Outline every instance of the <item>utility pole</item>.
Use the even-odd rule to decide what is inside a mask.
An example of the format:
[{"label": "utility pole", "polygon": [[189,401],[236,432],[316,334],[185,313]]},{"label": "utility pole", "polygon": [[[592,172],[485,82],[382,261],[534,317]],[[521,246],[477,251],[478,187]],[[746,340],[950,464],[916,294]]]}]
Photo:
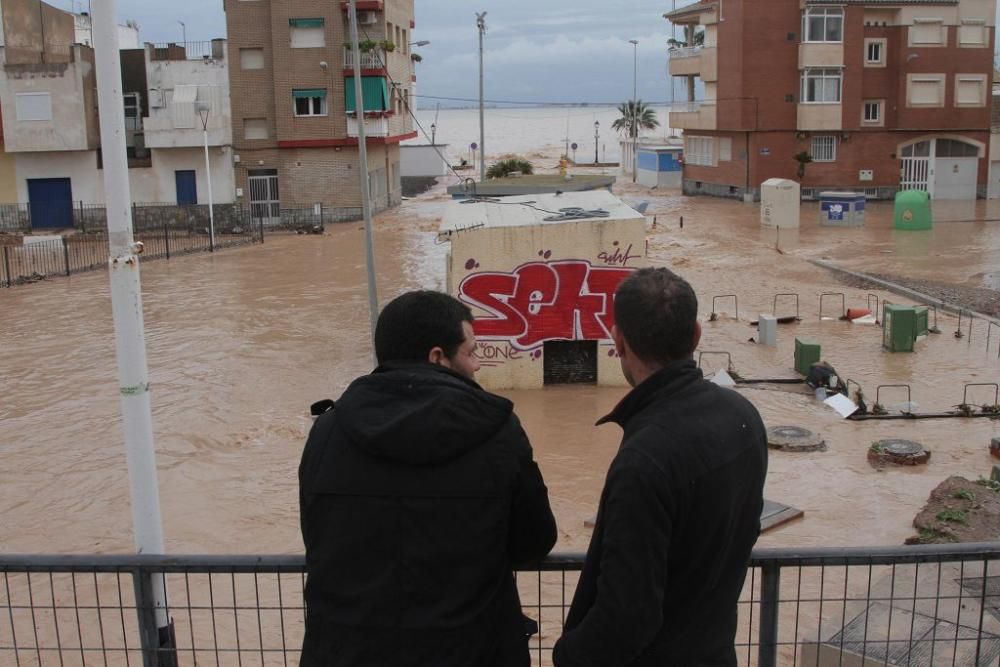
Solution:
[{"label": "utility pole", "polygon": [[[129,482],[135,549],[140,554],[165,554],[158,488],[139,264],[143,244],[134,242],[131,211],[117,16],[117,0],[96,0],[91,20],[97,79],[100,128],[107,216],[111,294],[122,417]],[[167,661],[173,646],[163,576],[152,576],[151,580],[136,588],[144,593],[136,604],[145,620],[141,634],[143,650],[156,660]]]},{"label": "utility pole", "polygon": [[638,130],[637,97],[637,51],[638,41],[633,39],[628,41],[634,46],[633,90],[631,115],[632,151],[632,182],[635,183],[637,179],[637,140]]},{"label": "utility pole", "polygon": [[353,65],[355,100],[355,112],[358,130],[359,172],[366,241],[367,279],[370,321],[370,335],[372,362],[374,368],[378,364],[375,349],[374,338],[379,312],[375,263],[373,226],[370,197],[363,91],[362,86],[361,57],[359,44],[356,0],[350,0],[349,7],[350,38],[353,57]]},{"label": "utility pole", "polygon": [[485,17],[488,12],[476,13],[477,19],[477,26],[479,34],[479,90],[480,104],[479,108],[480,120],[480,140],[479,144],[480,158],[480,180],[485,181],[486,168],[485,163],[486,154],[485,149],[484,99],[484,38],[486,31]]},{"label": "utility pole", "polygon": [[182,29],[182,43],[186,49],[187,42],[186,39],[186,26],[185,22],[181,21],[176,21],[181,25]]}]

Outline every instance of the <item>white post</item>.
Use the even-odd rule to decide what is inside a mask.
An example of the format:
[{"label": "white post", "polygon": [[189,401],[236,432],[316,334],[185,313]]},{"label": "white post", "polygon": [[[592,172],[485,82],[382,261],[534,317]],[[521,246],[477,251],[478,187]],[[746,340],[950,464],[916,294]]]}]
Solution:
[{"label": "white post", "polygon": [[638,40],[629,40],[634,48],[633,94],[631,132],[632,130],[632,180],[634,184],[637,179],[637,144],[638,128],[637,105],[637,50]]},{"label": "white post", "polygon": [[[134,540],[137,554],[163,554],[164,550],[153,433],[138,256],[143,247],[133,241],[117,19],[117,0],[95,0],[92,20],[97,77],[108,227],[111,293],[124,432],[130,485]],[[162,577],[153,577],[153,595],[157,625],[161,630],[168,626]]]},{"label": "white post", "polygon": [[374,340],[379,311],[375,264],[373,226],[370,197],[370,186],[368,172],[368,166],[360,51],[358,34],[356,0],[350,0],[349,15],[350,35],[353,57],[353,66],[355,98],[355,113],[357,121],[362,204],[366,242],[367,279],[369,303],[371,352],[373,367],[377,365]]},{"label": "white post", "polygon": [[208,199],[210,223],[210,251],[214,253],[215,244],[214,221],[214,207],[212,179],[210,163],[208,137],[207,128],[208,112],[206,110],[203,120],[204,153],[205,157],[206,172],[208,189]]},{"label": "white post", "polygon": [[487,12],[477,13],[477,26],[479,33],[479,89],[480,143],[479,147],[480,157],[480,178],[481,182],[485,182],[486,178],[486,170],[485,161],[486,157],[485,144],[484,101],[484,36],[486,32],[485,16]]}]

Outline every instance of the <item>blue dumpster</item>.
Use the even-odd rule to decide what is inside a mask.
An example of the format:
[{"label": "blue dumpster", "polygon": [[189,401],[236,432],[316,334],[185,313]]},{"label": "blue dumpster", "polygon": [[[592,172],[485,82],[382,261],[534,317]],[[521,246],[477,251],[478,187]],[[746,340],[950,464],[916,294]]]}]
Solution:
[{"label": "blue dumpster", "polygon": [[821,226],[859,227],[864,225],[865,207],[865,197],[863,193],[849,192],[831,192],[820,192],[820,222]]}]

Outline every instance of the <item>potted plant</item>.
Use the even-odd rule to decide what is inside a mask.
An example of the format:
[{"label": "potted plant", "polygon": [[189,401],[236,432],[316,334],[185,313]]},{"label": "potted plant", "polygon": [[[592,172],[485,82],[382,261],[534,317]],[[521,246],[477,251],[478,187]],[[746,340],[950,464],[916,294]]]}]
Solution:
[{"label": "potted plant", "polygon": [[806,167],[807,164],[813,162],[812,156],[806,151],[802,151],[793,156],[793,159],[799,163],[797,171],[797,175],[799,179],[804,178]]}]

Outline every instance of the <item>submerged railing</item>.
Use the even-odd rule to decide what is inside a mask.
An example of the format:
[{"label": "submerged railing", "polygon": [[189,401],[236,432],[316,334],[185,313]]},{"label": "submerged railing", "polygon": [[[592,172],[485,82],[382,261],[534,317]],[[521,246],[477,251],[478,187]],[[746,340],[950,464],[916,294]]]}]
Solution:
[{"label": "submerged railing", "polygon": [[[304,560],[302,556],[25,556],[0,556],[0,664],[297,665],[304,628]],[[735,644],[740,665],[854,665],[866,660],[885,665],[997,665],[1000,651],[1000,543],[875,548],[756,549],[739,604],[739,625]],[[517,578],[525,613],[539,622],[539,632],[530,643],[534,664],[551,664],[551,649],[560,634],[583,561],[582,554],[556,554],[534,567],[519,571]],[[173,635],[172,649],[157,649],[150,639],[156,632],[151,591],[156,578],[163,580]]]}]

